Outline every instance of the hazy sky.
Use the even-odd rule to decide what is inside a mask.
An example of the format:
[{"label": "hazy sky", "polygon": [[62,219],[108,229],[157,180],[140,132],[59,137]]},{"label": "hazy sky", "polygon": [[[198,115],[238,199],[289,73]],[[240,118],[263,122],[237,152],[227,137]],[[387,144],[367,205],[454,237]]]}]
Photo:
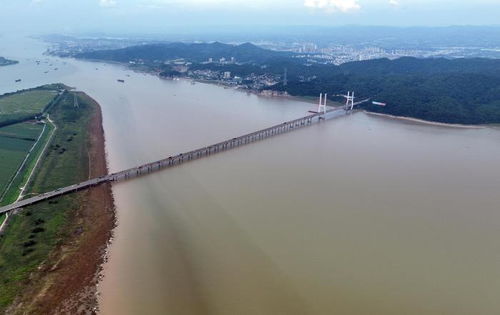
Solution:
[{"label": "hazy sky", "polygon": [[347,24],[408,26],[419,25],[431,26],[442,25],[487,25],[500,24],[500,0],[0,0],[0,32],[12,31],[35,32],[73,32],[96,31],[125,32],[158,32],[197,28],[208,25],[343,25]]}]

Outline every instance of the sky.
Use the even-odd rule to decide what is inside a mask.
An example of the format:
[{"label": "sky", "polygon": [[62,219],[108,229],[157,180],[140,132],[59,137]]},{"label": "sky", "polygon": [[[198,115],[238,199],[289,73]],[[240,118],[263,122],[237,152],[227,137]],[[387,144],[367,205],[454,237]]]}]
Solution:
[{"label": "sky", "polygon": [[38,33],[53,32],[64,33],[81,32],[150,33],[181,30],[194,30],[213,25],[223,26],[237,25],[254,26],[265,25],[269,26],[304,25],[334,26],[343,25],[431,26],[464,25],[500,25],[500,0],[0,0],[0,32],[29,32]]}]

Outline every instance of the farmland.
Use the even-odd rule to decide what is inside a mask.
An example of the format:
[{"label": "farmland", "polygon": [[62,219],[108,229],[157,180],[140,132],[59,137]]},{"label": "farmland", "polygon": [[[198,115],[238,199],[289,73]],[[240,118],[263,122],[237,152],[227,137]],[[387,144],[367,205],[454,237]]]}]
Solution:
[{"label": "farmland", "polygon": [[54,99],[57,95],[58,91],[54,90],[40,88],[38,89],[28,90],[13,94],[0,96],[0,126],[4,125],[8,123],[17,122],[32,118],[38,114],[41,114],[44,110]]},{"label": "farmland", "polygon": [[0,96],[0,166],[0,205],[4,205],[16,200],[20,193],[20,188],[24,186],[53,129],[52,125],[47,123],[43,120],[29,120],[35,116],[40,116],[65,93],[60,93],[65,86],[59,85],[45,85],[37,88],[10,93]]},{"label": "farmland", "polygon": [[[3,166],[0,170],[0,205],[7,204],[14,201],[18,196],[20,191],[19,189],[27,179],[28,175],[41,151],[51,129],[46,127],[45,129],[42,123],[27,122],[0,128],[0,164]],[[39,136],[41,141],[37,142]]]}]

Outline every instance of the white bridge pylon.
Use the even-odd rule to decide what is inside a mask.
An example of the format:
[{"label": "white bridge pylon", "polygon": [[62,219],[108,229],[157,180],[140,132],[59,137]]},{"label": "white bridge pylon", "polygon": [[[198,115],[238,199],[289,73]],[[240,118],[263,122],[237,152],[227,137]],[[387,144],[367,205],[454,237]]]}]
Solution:
[{"label": "white bridge pylon", "polygon": [[323,93],[321,93],[320,96],[319,100],[318,113],[322,113],[325,114],[327,110],[326,105],[327,107],[327,93],[324,94],[324,100],[323,97]]},{"label": "white bridge pylon", "polygon": [[348,91],[347,95],[343,95],[346,99],[346,103],[344,108],[346,111],[353,110],[355,104],[354,103],[354,99],[355,99],[354,95],[354,91]]}]

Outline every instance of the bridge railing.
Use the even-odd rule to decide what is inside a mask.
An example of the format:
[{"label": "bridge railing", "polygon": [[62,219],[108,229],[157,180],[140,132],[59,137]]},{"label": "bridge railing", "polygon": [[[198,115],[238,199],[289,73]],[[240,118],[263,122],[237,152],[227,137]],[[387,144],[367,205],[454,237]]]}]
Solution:
[{"label": "bridge railing", "polygon": [[[107,175],[85,181],[81,183],[62,188],[33,197],[25,199],[13,204],[0,208],[0,214],[7,212],[26,206],[76,191],[81,190],[107,182],[113,182],[130,179],[162,169],[171,167],[182,164],[185,162],[198,159],[264,139],[291,131],[311,124],[322,119],[326,113],[316,113],[267,128],[250,133],[201,148],[184,153],[179,154],[171,157]],[[341,107],[327,111],[327,113],[340,110],[344,110]]]}]

